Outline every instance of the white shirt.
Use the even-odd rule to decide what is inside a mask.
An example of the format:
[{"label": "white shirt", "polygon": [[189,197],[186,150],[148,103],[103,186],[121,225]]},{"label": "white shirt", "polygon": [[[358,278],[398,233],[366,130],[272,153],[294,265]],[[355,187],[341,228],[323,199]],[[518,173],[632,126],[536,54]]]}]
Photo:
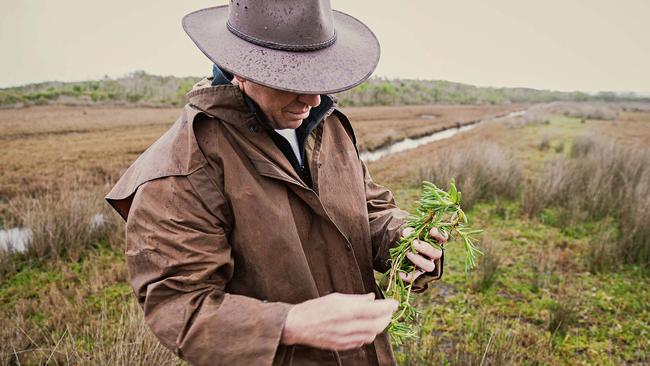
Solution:
[{"label": "white shirt", "polygon": [[292,148],[293,152],[297,159],[300,165],[302,165],[302,158],[300,152],[297,136],[295,129],[276,129],[275,131],[286,139],[290,144]]}]

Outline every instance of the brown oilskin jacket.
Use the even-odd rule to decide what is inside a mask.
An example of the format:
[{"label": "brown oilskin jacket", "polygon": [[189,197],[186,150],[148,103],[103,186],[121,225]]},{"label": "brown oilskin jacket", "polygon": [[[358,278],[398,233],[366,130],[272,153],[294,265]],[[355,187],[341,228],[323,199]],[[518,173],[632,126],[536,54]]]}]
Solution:
[{"label": "brown oilskin jacket", "polygon": [[291,305],[335,292],[351,294],[375,293],[378,298],[382,296],[373,276],[373,270],[387,270],[388,248],[398,240],[406,214],[395,206],[391,192],[373,182],[364,164],[359,160],[347,118],[333,106],[323,121],[308,137],[305,145],[313,182],[313,190],[303,183],[289,162],[258,123],[246,104],[239,88],[232,85],[210,86],[210,79],[203,79],[188,95],[190,99],[176,123],[135,161],[106,197],[109,202],[126,221],[126,254],[131,285],[144,311],[145,320],[162,344],[195,365],[390,365],[395,364],[388,335],[384,331],[373,343],[352,351],[336,352],[301,346],[281,346],[280,339],[286,317]]}]

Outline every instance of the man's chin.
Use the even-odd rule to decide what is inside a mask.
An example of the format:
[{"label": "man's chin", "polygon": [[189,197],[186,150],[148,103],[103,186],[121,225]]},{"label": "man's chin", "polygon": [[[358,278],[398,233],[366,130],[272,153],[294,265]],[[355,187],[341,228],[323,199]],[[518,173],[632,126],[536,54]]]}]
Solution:
[{"label": "man's chin", "polygon": [[282,129],[297,129],[302,124],[303,120],[304,119],[301,119],[297,120],[289,120],[284,122],[286,123],[283,123]]}]

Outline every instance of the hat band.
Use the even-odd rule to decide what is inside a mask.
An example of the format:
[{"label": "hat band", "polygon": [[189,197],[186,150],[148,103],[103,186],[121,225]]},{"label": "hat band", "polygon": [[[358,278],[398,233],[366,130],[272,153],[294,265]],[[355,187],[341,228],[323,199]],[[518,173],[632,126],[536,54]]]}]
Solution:
[{"label": "hat band", "polygon": [[268,48],[287,51],[313,51],[329,47],[336,41],[337,35],[336,30],[331,38],[323,42],[312,44],[304,45],[284,44],[261,39],[248,35],[238,30],[227,21],[226,25],[229,31],[238,37],[254,44]]}]

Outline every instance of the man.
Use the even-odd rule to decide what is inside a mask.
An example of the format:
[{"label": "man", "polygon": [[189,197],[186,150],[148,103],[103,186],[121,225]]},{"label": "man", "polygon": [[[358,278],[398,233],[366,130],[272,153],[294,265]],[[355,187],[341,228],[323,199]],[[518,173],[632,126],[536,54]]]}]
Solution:
[{"label": "man", "polygon": [[[127,222],[126,252],[131,284],[144,312],[146,321],[160,342],[194,365],[394,365],[389,337],[384,330],[397,306],[394,300],[383,300],[372,270],[386,271],[390,249],[403,231],[405,213],[395,206],[391,192],[373,182],[363,162],[359,160],[352,128],[329,93],[349,89],[363,82],[375,70],[380,48],[372,32],[355,18],[331,10],[327,0],[260,2],[241,0],[227,6],[205,9],[187,15],[182,22],[186,31],[202,51],[216,64],[213,77],[200,81],[188,95],[189,101],[178,121],[129,168],[106,198]],[[441,275],[441,253],[420,242],[408,257],[420,269],[401,278],[423,291],[428,281]],[[440,243],[446,239],[433,231]]]}]

